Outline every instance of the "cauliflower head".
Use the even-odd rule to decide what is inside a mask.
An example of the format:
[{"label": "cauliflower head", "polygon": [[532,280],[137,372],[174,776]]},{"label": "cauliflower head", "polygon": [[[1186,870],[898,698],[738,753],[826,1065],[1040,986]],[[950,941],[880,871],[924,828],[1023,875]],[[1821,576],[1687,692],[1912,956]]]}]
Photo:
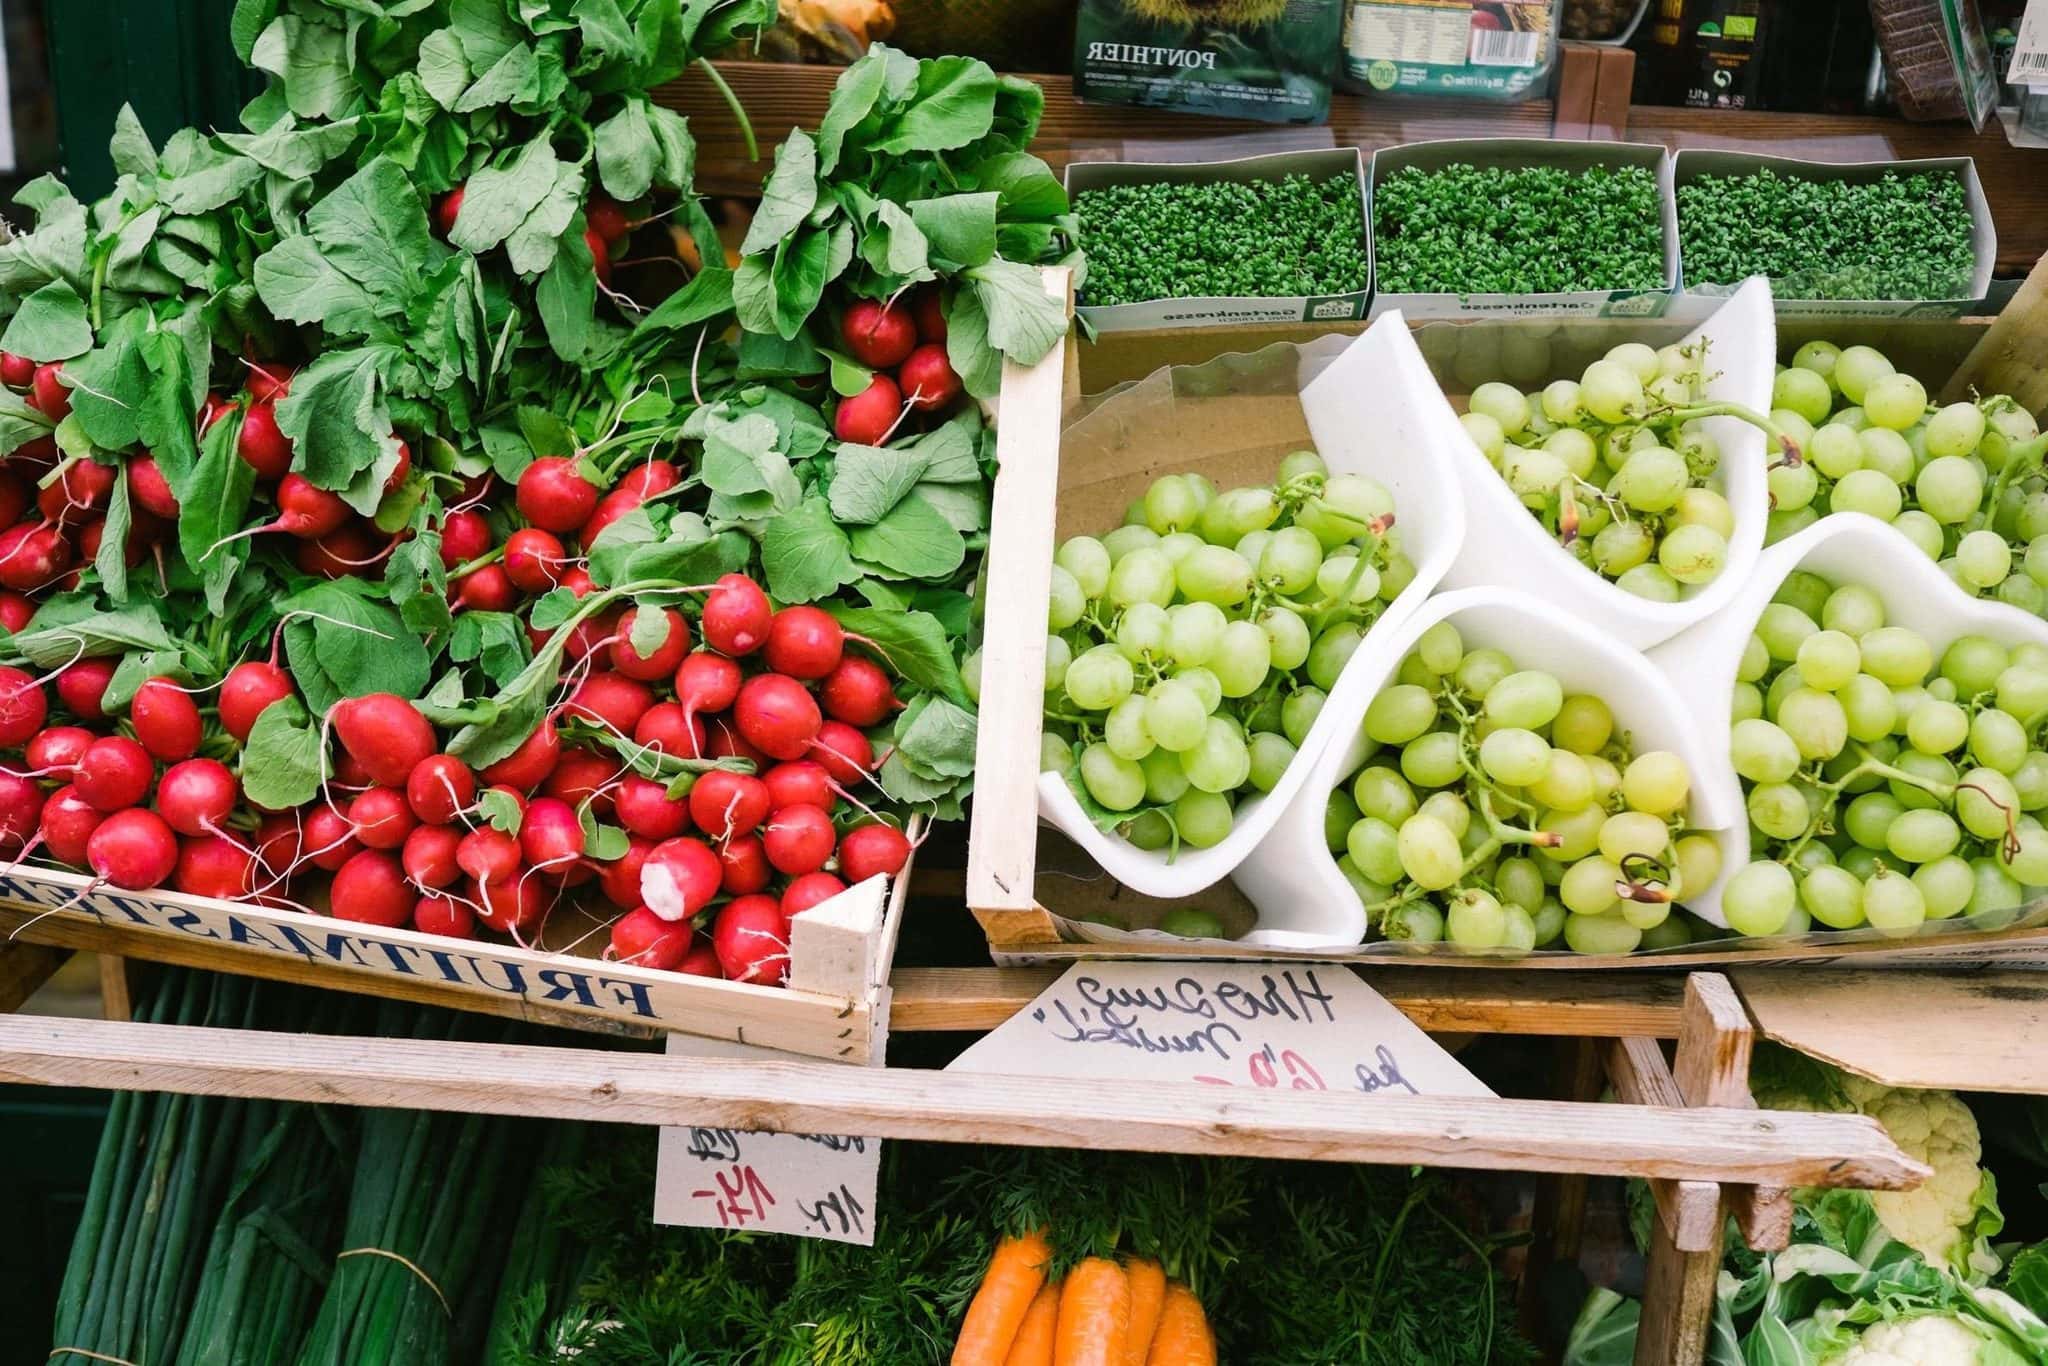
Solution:
[{"label": "cauliflower head", "polygon": [[1876,1324],[1865,1331],[1845,1352],[1827,1358],[1824,1366],[1978,1366],[1985,1339],[1959,1319],[1937,1314]]}]

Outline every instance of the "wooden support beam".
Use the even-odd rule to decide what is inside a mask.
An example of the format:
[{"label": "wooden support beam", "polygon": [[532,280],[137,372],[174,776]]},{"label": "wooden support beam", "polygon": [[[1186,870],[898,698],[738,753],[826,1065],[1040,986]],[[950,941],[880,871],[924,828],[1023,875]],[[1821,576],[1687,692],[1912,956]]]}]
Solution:
[{"label": "wooden support beam", "polygon": [[1365,1097],[1303,1092],[1250,1092],[1164,1083],[998,1076],[798,1063],[737,1062],[579,1049],[306,1035],[17,1016],[0,1017],[0,1081],[245,1096],[656,1125],[680,1124],[1040,1147],[1067,1147],[1637,1176],[1901,1189],[1928,1174],[1865,1116],[1818,1114],[1758,1116],[1738,1110],[1704,1109],[1675,1113],[1645,1107],[1466,1097]]},{"label": "wooden support beam", "polygon": [[117,955],[100,954],[96,956],[102,1006],[102,1017],[109,1020],[129,1021],[133,1016],[133,1004],[128,960]]},{"label": "wooden support beam", "polygon": [[[1656,1180],[1649,1183],[1661,1220],[1671,1230],[1674,1246],[1688,1253],[1719,1248],[1722,1192],[1714,1182]],[[1656,1040],[1637,1037],[1610,1041],[1607,1053],[1607,1073],[1619,1098],[1626,1103],[1682,1109],[1685,1103]]]},{"label": "wooden support beam", "polygon": [[70,956],[70,951],[17,940],[0,940],[0,1013],[14,1012],[48,980]]}]

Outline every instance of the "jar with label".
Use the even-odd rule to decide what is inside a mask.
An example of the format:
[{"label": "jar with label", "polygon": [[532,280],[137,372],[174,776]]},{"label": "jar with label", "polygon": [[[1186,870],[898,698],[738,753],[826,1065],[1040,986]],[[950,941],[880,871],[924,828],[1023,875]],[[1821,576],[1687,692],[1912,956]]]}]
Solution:
[{"label": "jar with label", "polygon": [[1462,96],[1509,101],[1543,95],[1556,62],[1561,5],[1550,0],[1350,0],[1346,12],[1343,67],[1346,84],[1352,89],[1402,94]]}]

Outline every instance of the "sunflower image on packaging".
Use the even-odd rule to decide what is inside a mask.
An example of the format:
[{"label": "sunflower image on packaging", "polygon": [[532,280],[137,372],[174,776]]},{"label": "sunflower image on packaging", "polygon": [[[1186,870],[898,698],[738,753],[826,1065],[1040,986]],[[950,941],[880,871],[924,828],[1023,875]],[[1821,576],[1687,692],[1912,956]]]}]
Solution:
[{"label": "sunflower image on packaging", "polygon": [[1075,89],[1083,99],[1277,122],[1319,122],[1327,118],[1331,85],[1341,48],[1344,0],[1081,0],[1076,30]]}]

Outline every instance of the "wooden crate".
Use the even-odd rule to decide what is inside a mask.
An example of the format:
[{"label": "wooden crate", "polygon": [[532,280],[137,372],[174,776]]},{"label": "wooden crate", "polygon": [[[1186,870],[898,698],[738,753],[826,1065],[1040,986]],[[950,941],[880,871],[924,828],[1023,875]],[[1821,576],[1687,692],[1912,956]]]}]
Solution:
[{"label": "wooden crate", "polygon": [[[1747,947],[1728,942],[1657,954],[1597,959],[1559,953],[1522,959],[1474,958],[1380,943],[1336,950],[1296,951],[1175,940],[1097,942],[1079,928],[1090,921],[1136,929],[1151,928],[1179,903],[1215,914],[1232,938],[1252,927],[1256,908],[1226,880],[1184,903],[1153,900],[1119,886],[1069,843],[1035,823],[1044,615],[1061,485],[1061,429],[1100,394],[1165,368],[1327,335],[1357,335],[1363,323],[1140,330],[1104,334],[1091,343],[1071,342],[1033,367],[1007,367],[1001,396],[997,477],[992,518],[980,741],[966,896],[998,964],[1143,957],[1368,960],[1517,969],[1584,970],[1590,967],[1665,970],[1768,962],[1977,965],[2048,962],[2048,927],[2032,914],[2016,929],[1988,932],[1930,930],[1911,939]],[[1818,336],[1881,347],[1911,373],[1948,379],[1944,398],[2007,391],[2044,416],[2048,408],[2048,257],[1998,319],[1896,319],[1790,323],[1779,328],[1781,350]],[[1461,391],[1455,363],[1460,343],[1518,332],[1539,337],[1555,356],[1591,359],[1620,340],[1674,341],[1688,329],[1682,322],[1595,319],[1532,324],[1494,321],[1416,323],[1423,351],[1454,400]],[[1247,447],[1300,430],[1299,404],[1284,396],[1234,398],[1241,427],[1256,428],[1265,404],[1273,429],[1245,437]]]}]

